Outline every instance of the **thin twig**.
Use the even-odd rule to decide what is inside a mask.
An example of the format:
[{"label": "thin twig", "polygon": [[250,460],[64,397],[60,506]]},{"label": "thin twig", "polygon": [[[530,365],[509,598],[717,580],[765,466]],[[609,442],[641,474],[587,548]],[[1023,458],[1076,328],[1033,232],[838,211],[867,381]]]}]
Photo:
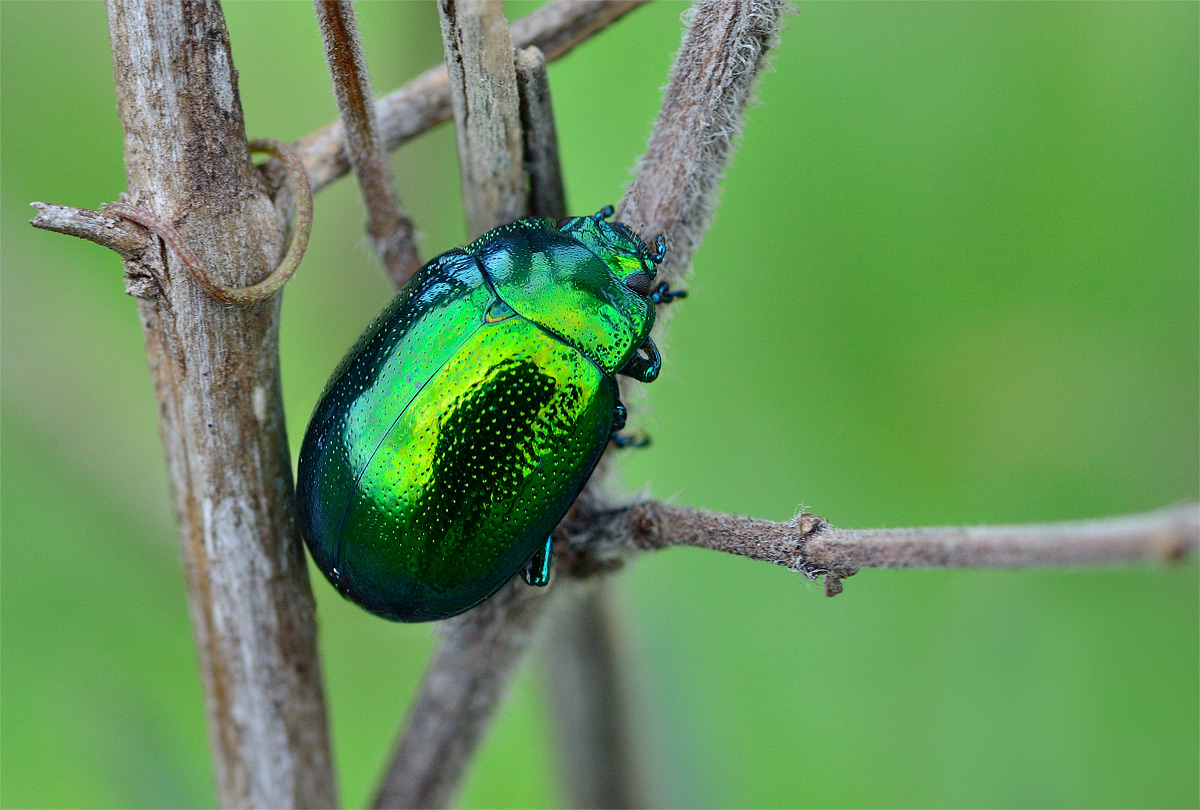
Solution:
[{"label": "thin twig", "polygon": [[[576,46],[639,6],[647,0],[553,0],[513,23],[510,30],[513,46],[522,48],[534,45],[543,51],[548,62],[563,56]],[[375,106],[378,130],[385,149],[391,151],[428,129],[451,118],[453,114],[447,68],[442,64],[428,70],[407,85],[377,100]],[[297,141],[296,146],[308,168],[314,191],[318,191],[351,170],[345,147],[345,134],[335,122]]]},{"label": "thin twig", "polygon": [[515,62],[517,84],[519,89],[521,122],[524,135],[524,161],[529,180],[528,212],[532,216],[540,216],[557,220],[567,216],[566,199],[559,155],[557,135],[545,58],[540,49],[533,46],[517,51]]},{"label": "thin twig", "polygon": [[126,260],[139,259],[151,245],[151,239],[144,229],[116,215],[98,211],[42,202],[30,203],[39,212],[29,223],[37,228],[82,238],[112,250]]},{"label": "thin twig", "polygon": [[486,730],[517,665],[526,652],[545,608],[548,592],[555,588],[532,588],[516,577],[479,606],[438,626],[442,637],[420,688],[389,769],[381,783],[373,804],[374,808],[427,808],[447,806],[452,800],[471,757]]},{"label": "thin twig", "polygon": [[595,533],[584,532],[570,539],[567,553],[609,556],[625,551],[658,549],[681,545],[700,547],[776,564],[813,578],[825,574],[827,595],[841,592],[840,580],[864,568],[1017,568],[1126,563],[1142,561],[1173,561],[1196,551],[1200,541],[1200,503],[1178,505],[1144,513],[1084,521],[1019,525],[860,530],[835,528],[816,515],[802,514],[789,522],[773,522],[652,501],[597,516]]},{"label": "thin twig", "polygon": [[512,45],[502,6],[492,0],[439,0],[438,6],[451,90],[467,228],[471,239],[527,215],[526,178],[523,166],[521,124]]},{"label": "thin twig", "polygon": [[402,211],[394,183],[390,164],[377,129],[368,70],[351,0],[315,0],[315,6],[336,97],[350,163],[354,169],[367,210],[367,229],[377,255],[395,286],[400,288],[422,265],[416,249],[414,226]]}]

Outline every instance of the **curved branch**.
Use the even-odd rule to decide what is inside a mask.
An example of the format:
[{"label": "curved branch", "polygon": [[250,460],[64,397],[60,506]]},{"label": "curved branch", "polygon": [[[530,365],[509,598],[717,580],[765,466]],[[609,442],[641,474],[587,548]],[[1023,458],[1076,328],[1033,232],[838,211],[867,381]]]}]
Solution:
[{"label": "curved branch", "polygon": [[1018,525],[857,530],[832,527],[824,518],[805,513],[787,522],[773,522],[652,501],[597,515],[594,529],[572,537],[567,544],[578,574],[589,573],[586,558],[685,545],[715,550],[779,565],[813,578],[824,575],[827,596],[841,592],[840,580],[864,568],[1010,568],[1122,563],[1154,560],[1173,561],[1196,551],[1200,541],[1200,504],[1183,504],[1138,514],[1084,521]]},{"label": "curved branch", "polygon": [[[513,23],[510,29],[513,44],[517,49],[535,45],[544,52],[547,62],[563,56],[580,43],[639,6],[647,0],[553,0]],[[377,100],[375,110],[380,136],[386,150],[393,150],[422,132],[453,117],[447,65],[441,64],[423,73],[407,85]],[[340,124],[335,122],[297,141],[295,145],[308,169],[314,191],[318,191],[350,171],[350,164],[345,145],[345,134]]]}]

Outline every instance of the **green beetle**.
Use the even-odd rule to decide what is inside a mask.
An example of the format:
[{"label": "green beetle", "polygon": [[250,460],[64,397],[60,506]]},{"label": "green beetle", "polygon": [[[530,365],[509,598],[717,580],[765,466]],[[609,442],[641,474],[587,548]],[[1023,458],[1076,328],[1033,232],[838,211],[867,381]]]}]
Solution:
[{"label": "green beetle", "polygon": [[441,254],[420,270],[367,329],[334,372],[315,409],[301,447],[297,485],[301,531],[318,566],[341,593],[375,614],[398,621],[428,621],[456,615],[483,601],[519,570],[530,584],[545,584],[550,574],[550,534],[586,482],[610,439],[624,445],[625,410],[618,399],[617,372],[648,382],[657,378],[661,361],[649,334],[655,318],[654,305],[684,295],[652,282],[666,249],[661,235],[652,250],[625,224],[608,221],[610,206],[595,215],[561,220],[523,219],[490,232],[465,248]]}]

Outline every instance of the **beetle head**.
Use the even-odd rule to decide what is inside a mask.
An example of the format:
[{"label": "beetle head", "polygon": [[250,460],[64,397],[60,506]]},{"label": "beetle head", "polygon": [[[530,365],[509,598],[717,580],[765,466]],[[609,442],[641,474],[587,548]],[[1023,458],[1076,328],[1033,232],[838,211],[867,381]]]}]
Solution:
[{"label": "beetle head", "polygon": [[605,217],[612,214],[612,207],[607,207],[593,216],[568,218],[558,222],[558,229],[584,245],[608,265],[610,271],[632,291],[643,297],[649,296],[659,263],[664,259],[666,250],[665,237],[658,235],[653,252],[645,243],[639,235],[622,222],[607,222]]}]

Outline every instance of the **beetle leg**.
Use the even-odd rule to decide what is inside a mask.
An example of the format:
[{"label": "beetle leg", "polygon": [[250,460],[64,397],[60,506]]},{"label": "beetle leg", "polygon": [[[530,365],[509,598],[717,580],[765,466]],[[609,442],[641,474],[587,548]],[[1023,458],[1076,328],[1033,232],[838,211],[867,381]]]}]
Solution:
[{"label": "beetle leg", "polygon": [[624,428],[627,420],[627,411],[622,403],[618,402],[615,405],[612,428],[614,434]]},{"label": "beetle leg", "polygon": [[544,587],[549,583],[551,566],[553,537],[549,536],[544,546],[540,547],[521,569],[522,578],[529,586]]},{"label": "beetle leg", "polygon": [[[645,383],[655,381],[661,369],[661,358],[657,349],[651,338],[647,337],[645,341],[619,372]],[[646,356],[641,356],[644,351]]]},{"label": "beetle leg", "polygon": [[665,258],[667,248],[666,243],[666,238],[664,234],[659,234],[655,240],[655,245],[656,251],[654,255],[650,257],[650,260],[657,265],[662,263]]},{"label": "beetle leg", "polygon": [[662,282],[652,291],[649,297],[652,303],[657,304],[669,303],[676,299],[687,297],[687,290],[671,291],[667,282]]},{"label": "beetle leg", "polygon": [[607,205],[599,211],[592,217],[598,221],[602,221],[610,217],[616,212],[612,205]]},{"label": "beetle leg", "polygon": [[614,446],[618,448],[643,448],[651,445],[651,438],[646,434],[639,432],[628,434],[613,433],[610,438]]}]

